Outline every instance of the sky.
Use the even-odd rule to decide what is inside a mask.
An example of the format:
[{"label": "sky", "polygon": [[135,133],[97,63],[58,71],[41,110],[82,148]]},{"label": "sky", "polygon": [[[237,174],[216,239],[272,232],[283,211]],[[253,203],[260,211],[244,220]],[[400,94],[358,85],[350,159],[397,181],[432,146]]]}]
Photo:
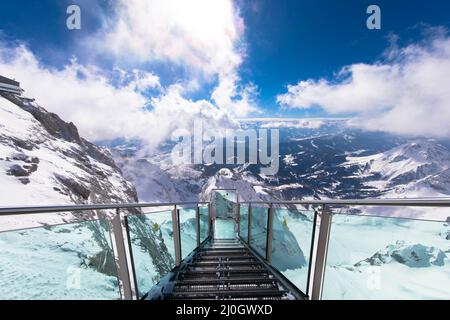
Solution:
[{"label": "sky", "polygon": [[[77,124],[82,134],[92,140],[106,140],[120,137],[141,139],[152,148],[178,130],[188,130],[192,121],[200,116],[212,127],[238,127],[237,119],[255,117],[351,117],[354,125],[370,130],[381,130],[407,135],[446,136],[450,135],[450,95],[447,84],[450,71],[450,2],[415,0],[377,1],[285,0],[281,1],[231,0],[19,0],[3,2],[0,14],[0,74],[12,77],[21,82],[26,92],[46,108]],[[81,30],[68,30],[66,26],[67,8],[71,3],[81,7]],[[367,6],[377,4],[381,10],[381,30],[369,30],[366,26]]]}]

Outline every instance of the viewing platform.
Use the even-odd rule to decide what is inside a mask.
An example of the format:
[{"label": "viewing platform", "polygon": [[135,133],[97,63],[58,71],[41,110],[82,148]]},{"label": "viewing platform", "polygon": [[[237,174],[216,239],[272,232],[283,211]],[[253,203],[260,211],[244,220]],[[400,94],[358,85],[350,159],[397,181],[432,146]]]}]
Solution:
[{"label": "viewing platform", "polygon": [[[22,220],[41,214],[72,214],[77,219],[62,224],[22,228],[3,229],[0,233],[0,299],[64,299],[73,294],[75,299],[101,299],[150,300],[308,300],[354,298],[351,294],[358,294],[367,299],[410,299],[412,294],[417,294],[417,298],[450,298],[450,289],[445,283],[450,271],[448,256],[450,232],[448,219],[424,220],[403,216],[380,216],[366,214],[366,208],[394,208],[404,212],[411,209],[447,210],[450,206],[449,199],[404,199],[322,200],[257,202],[241,202],[234,190],[214,190],[209,202],[187,203],[78,205],[46,207],[0,208],[0,217],[10,219],[20,216]],[[36,243],[40,250],[30,249],[30,257],[17,262],[16,268],[26,273],[29,278],[25,288],[15,285],[13,276],[2,271],[2,265],[17,246],[22,243]],[[61,289],[65,296],[49,297],[31,294],[29,287],[39,288],[45,284]],[[54,268],[67,271],[68,275],[59,279],[50,272]],[[401,281],[404,291],[395,291],[390,279]],[[54,237],[52,247],[41,244],[45,237]],[[77,255],[83,263],[73,262]],[[20,249],[26,254],[26,245]],[[340,292],[350,292],[342,296]]]}]

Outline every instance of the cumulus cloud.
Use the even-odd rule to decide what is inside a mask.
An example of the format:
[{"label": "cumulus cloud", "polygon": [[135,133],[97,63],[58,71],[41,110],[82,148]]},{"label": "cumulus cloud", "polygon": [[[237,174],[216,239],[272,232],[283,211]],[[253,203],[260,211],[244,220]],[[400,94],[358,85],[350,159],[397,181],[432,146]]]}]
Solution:
[{"label": "cumulus cloud", "polygon": [[[138,138],[151,150],[167,139],[174,130],[182,128],[190,129],[194,120],[202,117],[208,125],[214,127],[234,127],[236,124],[225,111],[205,100],[192,101],[182,97],[182,87],[175,85],[162,89],[157,75],[138,70],[128,72],[118,68],[114,71],[119,74],[118,79],[112,79],[110,74],[106,74],[95,66],[82,66],[74,59],[62,69],[52,69],[42,65],[34,54],[23,44],[11,47],[0,41],[0,74],[19,80],[27,96],[35,97],[38,103],[50,111],[56,113],[65,120],[75,122],[83,136],[92,140],[108,140],[122,137],[130,139]],[[150,88],[158,89],[160,93],[150,100],[142,93]]]},{"label": "cumulus cloud", "polygon": [[255,100],[257,93],[256,87],[252,84],[242,85],[238,70],[245,56],[244,35],[244,22],[232,0],[194,0],[190,1],[180,0],[120,0],[113,16],[109,17],[101,30],[85,41],[85,45],[102,55],[109,55],[121,60],[125,60],[129,63],[142,64],[150,62],[168,62],[187,70],[189,79],[185,83],[198,85],[204,81],[217,83],[210,98],[218,107],[223,109],[235,116],[244,116],[257,110]]},{"label": "cumulus cloud", "polygon": [[259,112],[258,108],[257,108],[255,99],[258,93],[256,85],[250,84],[240,87],[238,86],[239,80],[238,76],[234,73],[230,74],[219,76],[219,82],[212,94],[211,98],[219,107],[225,110],[234,116],[239,117],[244,117],[251,113]]},{"label": "cumulus cloud", "polygon": [[[180,0],[119,0],[115,16],[109,18],[103,29],[90,39],[90,45],[98,48],[99,52],[112,54],[120,58],[132,59],[142,62],[146,62],[154,60],[169,61],[208,75],[215,75],[219,73],[228,73],[236,68],[242,61],[242,47],[239,47],[239,40],[243,37],[244,24],[231,0],[194,0],[190,1]],[[98,41],[99,37],[103,41]]]},{"label": "cumulus cloud", "polygon": [[[242,84],[238,69],[245,56],[243,43],[244,25],[238,9],[231,0],[118,0],[106,16],[102,17],[102,26],[93,34],[78,41],[78,48],[82,59],[73,59],[62,68],[56,69],[41,63],[39,58],[25,45],[20,43],[13,44],[0,40],[0,73],[20,81],[28,96],[35,98],[45,108],[60,115],[64,120],[74,122],[84,137],[94,141],[119,138],[140,139],[150,150],[168,139],[175,130],[190,130],[195,119],[204,119],[205,127],[218,128],[238,126],[233,117],[246,115],[257,110],[255,101],[256,87],[251,84]],[[199,100],[190,100],[185,96],[199,89],[206,83],[215,85],[212,95]],[[158,74],[150,71],[154,65],[157,71],[165,70],[186,70],[166,80],[164,87]],[[113,70],[100,69],[104,62],[115,61]]]},{"label": "cumulus cloud", "polygon": [[450,72],[450,37],[441,34],[423,42],[410,45],[403,48],[396,47],[385,55],[389,59],[371,64],[355,64],[343,67],[332,81],[325,79],[309,79],[287,87],[287,92],[277,96],[277,102],[284,107],[305,109],[319,106],[331,114],[352,113],[358,115],[352,122],[356,125],[371,130],[381,130],[401,134],[424,135],[442,137],[448,137],[450,133],[450,92],[448,84],[448,76]]}]

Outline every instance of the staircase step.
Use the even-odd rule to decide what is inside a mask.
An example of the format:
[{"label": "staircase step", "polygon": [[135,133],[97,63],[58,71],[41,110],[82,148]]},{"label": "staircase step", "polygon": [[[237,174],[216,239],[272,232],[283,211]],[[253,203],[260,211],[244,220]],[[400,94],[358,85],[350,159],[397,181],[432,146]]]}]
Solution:
[{"label": "staircase step", "polygon": [[214,279],[219,280],[232,279],[251,278],[255,278],[259,279],[264,278],[270,278],[270,273],[265,270],[250,270],[245,272],[234,270],[230,270],[226,271],[200,271],[202,272],[190,271],[185,273],[180,276],[180,279],[186,280],[195,279]]},{"label": "staircase step", "polygon": [[208,267],[213,266],[222,267],[227,267],[246,266],[261,266],[262,268],[262,264],[258,261],[257,260],[249,261],[242,261],[235,260],[231,261],[196,261],[190,265],[193,267]]},{"label": "staircase step", "polygon": [[207,300],[238,299],[260,300],[285,299],[288,297],[286,290],[280,284],[276,277],[244,246],[240,242],[233,239],[217,239],[197,250],[191,261],[182,267],[177,274],[170,293],[164,295],[166,299],[203,299]]},{"label": "staircase step", "polygon": [[212,279],[204,278],[188,279],[184,279],[177,282],[177,286],[179,284],[204,284],[217,285],[226,283],[227,284],[234,284],[257,283],[273,283],[277,281],[273,278],[259,277],[261,278],[255,277],[242,277],[240,278],[234,278]]},{"label": "staircase step", "polygon": [[257,289],[249,290],[246,289],[242,290],[236,290],[232,292],[228,291],[217,290],[206,292],[199,291],[183,292],[174,292],[167,298],[172,299],[220,299],[243,298],[279,298],[283,297],[287,293],[283,290],[263,289]]},{"label": "staircase step", "polygon": [[249,283],[227,284],[189,284],[181,283],[176,285],[173,292],[207,292],[216,291],[233,292],[243,290],[266,290],[270,289],[278,291],[279,289],[278,284],[273,282],[267,283]]},{"label": "staircase step", "polygon": [[218,255],[212,255],[206,256],[198,255],[194,257],[194,261],[242,261],[246,260],[253,261],[257,259],[249,254],[245,255],[243,254],[241,255],[224,256]]}]

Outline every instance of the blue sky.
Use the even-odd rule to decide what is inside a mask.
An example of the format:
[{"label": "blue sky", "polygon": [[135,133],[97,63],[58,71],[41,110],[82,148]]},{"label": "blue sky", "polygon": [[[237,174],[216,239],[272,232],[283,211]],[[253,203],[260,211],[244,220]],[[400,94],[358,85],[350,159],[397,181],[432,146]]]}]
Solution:
[{"label": "blue sky", "polygon": [[[274,108],[274,98],[286,84],[310,78],[329,77],[345,65],[361,62],[370,63],[381,58],[382,53],[389,45],[388,36],[392,33],[399,35],[401,42],[415,41],[421,34],[420,24],[450,26],[450,2],[446,1],[363,1],[359,0],[339,1],[322,0],[316,1],[302,1],[288,0],[286,1],[261,1],[255,14],[247,5],[244,10],[248,28],[247,37],[250,48],[248,60],[244,65],[245,70],[261,89],[261,104],[269,108]],[[367,30],[365,9],[371,4],[379,4],[382,14],[382,30]]]},{"label": "blue sky", "polygon": [[[339,70],[342,66],[357,62],[369,63],[381,58],[381,53],[389,46],[388,35],[394,33],[400,36],[400,41],[414,41],[420,34],[420,26],[425,24],[433,26],[450,26],[450,1],[401,0],[395,1],[375,1],[349,0],[344,2],[328,0],[282,0],[263,0],[261,1],[239,1],[238,5],[246,25],[245,39],[248,50],[241,72],[244,81],[253,81],[259,88],[259,105],[267,111],[267,115],[276,114],[295,116],[299,111],[284,110],[281,114],[274,99],[287,84],[310,78],[329,77]],[[112,9],[107,1],[19,0],[2,3],[3,9],[0,13],[0,28],[8,38],[26,41],[41,59],[47,64],[61,67],[74,53],[78,54],[74,43],[81,37],[88,35],[100,26],[103,12]],[[81,31],[71,32],[64,27],[66,21],[65,8],[70,4],[80,4],[83,14],[83,27]],[[382,11],[382,30],[368,30],[365,26],[367,15],[365,11],[369,4],[378,4]],[[209,85],[192,96],[200,97],[213,88]],[[177,77],[170,70],[166,70],[167,77]]]},{"label": "blue sky", "polygon": [[[115,24],[128,13],[119,7],[121,1],[93,0],[48,0],[32,1],[19,0],[4,2],[0,14],[0,27],[3,46],[14,47],[16,41],[23,43],[39,62],[41,69],[63,70],[74,56],[82,66],[94,65],[101,69],[104,77],[115,84],[118,76],[111,71],[116,67],[126,71],[137,69],[157,76],[158,84],[140,93],[148,100],[168,93],[175,83],[183,86],[182,98],[191,101],[206,100],[219,107],[223,104],[234,110],[241,108],[246,112],[237,112],[236,116],[279,116],[290,117],[345,116],[362,113],[360,109],[334,107],[332,103],[310,96],[297,99],[298,90],[303,91],[302,81],[310,80],[307,90],[318,91],[320,80],[329,81],[320,92],[335,93],[334,83],[347,81],[335,77],[341,69],[362,63],[372,67],[385,63],[386,52],[392,45],[392,39],[397,38],[395,48],[410,48],[427,37],[426,30],[445,30],[443,37],[447,39],[446,29],[450,28],[450,2],[414,0],[378,1],[349,0],[345,1],[317,0],[289,0],[237,1],[220,0],[225,12],[232,7],[231,15],[225,17],[217,29],[227,32],[214,34],[215,18],[210,21],[212,32],[205,35],[203,31],[209,24],[199,24],[198,39],[183,31],[192,29],[185,24],[183,15],[174,13],[167,16],[183,20],[174,26],[182,31],[178,38],[174,38],[174,48],[166,48],[171,38],[148,33],[158,39],[145,42],[141,47],[131,48],[124,43],[113,48],[103,41],[122,39]],[[82,30],[70,31],[65,28],[65,9],[70,4],[79,4],[82,10]],[[372,3],[381,7],[382,30],[367,30],[366,25],[366,9]],[[155,0],[147,8],[138,0],[133,0],[128,12],[142,12],[143,5],[152,14],[152,4],[157,12],[162,2]],[[207,16],[208,12],[197,15],[194,11],[203,11],[203,6],[194,6],[186,15],[194,14],[190,23]],[[143,25],[128,27],[134,31],[147,31],[152,28],[152,21],[142,21]],[[279,99],[286,92],[288,84],[298,89],[295,94]],[[384,102],[388,108],[397,102]],[[145,20],[147,16],[141,15],[135,19]],[[203,48],[209,50],[203,55],[199,50]],[[156,28],[165,26],[158,21]],[[109,29],[116,33],[110,38]],[[144,48],[153,45],[163,48]],[[215,40],[223,35],[224,41]],[[350,75],[355,76],[357,71],[351,71]],[[423,44],[425,49],[431,44]],[[407,62],[399,62],[402,67]],[[136,37],[137,42],[144,38]]]}]

